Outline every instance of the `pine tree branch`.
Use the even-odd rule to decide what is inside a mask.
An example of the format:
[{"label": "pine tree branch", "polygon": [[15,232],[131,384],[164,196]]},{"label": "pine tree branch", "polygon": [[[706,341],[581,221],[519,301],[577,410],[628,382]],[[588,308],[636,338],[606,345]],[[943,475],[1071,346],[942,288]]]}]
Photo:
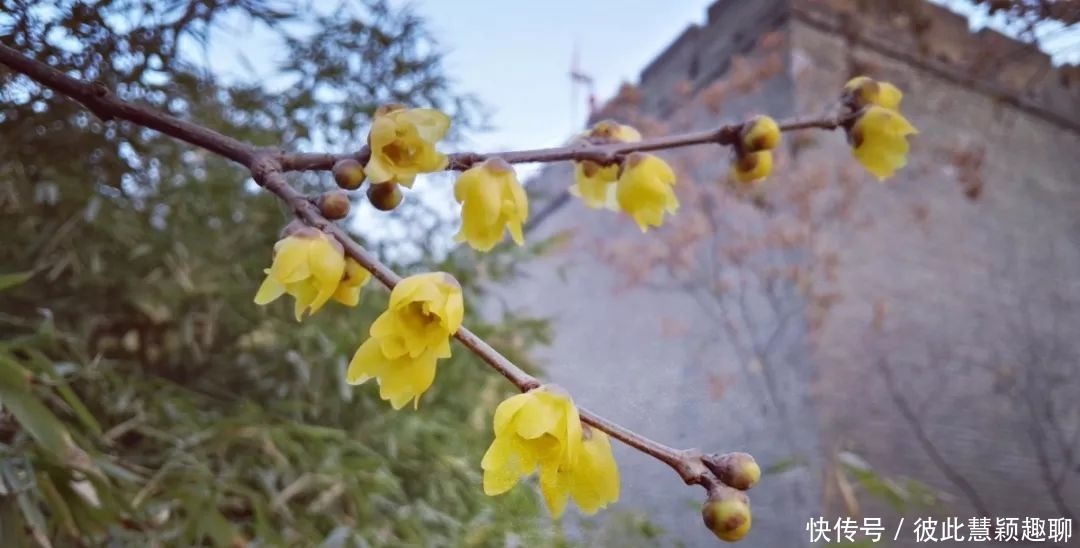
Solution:
[{"label": "pine tree branch", "polygon": [[[156,130],[166,135],[230,159],[246,167],[257,182],[290,206],[296,216],[306,223],[331,235],[342,244],[345,253],[371,272],[374,278],[391,290],[400,281],[400,277],[349,236],[347,232],[324,217],[312,200],[296,191],[285,179],[286,171],[329,170],[339,159],[350,158],[367,161],[367,147],[354,154],[301,154],[257,147],[196,124],[147,107],[130,103],[117,96],[101,83],[80,80],[24,55],[13,48],[0,44],[0,63],[38,83],[78,102],[104,120],[118,119]],[[449,169],[460,170],[490,158],[499,157],[510,163],[545,162],[572,160],[591,160],[603,163],[611,162],[630,152],[666,149],[702,144],[731,144],[737,138],[741,125],[726,125],[718,129],[629,143],[606,145],[578,145],[566,147],[487,154],[463,153],[450,155]],[[674,469],[687,484],[697,484],[711,491],[724,480],[722,455],[706,455],[695,449],[678,450],[650,439],[580,407],[581,419],[626,444],[667,464]],[[467,348],[521,390],[525,391],[541,386],[541,382],[518,367],[463,325],[454,336]],[[836,129],[846,121],[837,117],[817,120],[781,123],[781,130],[788,131],[811,128]]]}]

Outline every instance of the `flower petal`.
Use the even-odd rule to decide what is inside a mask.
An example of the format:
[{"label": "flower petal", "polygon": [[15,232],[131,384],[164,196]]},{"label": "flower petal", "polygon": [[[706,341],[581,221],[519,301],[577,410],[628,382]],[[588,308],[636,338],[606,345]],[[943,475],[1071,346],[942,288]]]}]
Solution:
[{"label": "flower petal", "polygon": [[378,341],[373,338],[369,338],[358,348],[349,364],[346,375],[346,381],[352,385],[361,384],[382,373],[385,368],[387,361],[378,348]]},{"label": "flower petal", "polygon": [[416,109],[407,109],[397,114],[402,118],[415,126],[419,134],[420,138],[430,143],[433,143],[444,138],[450,126],[451,120],[447,115],[436,109],[429,109],[420,108]]},{"label": "flower petal", "polygon": [[275,300],[285,293],[286,287],[271,276],[267,276],[259,288],[254,298],[254,303],[258,305],[265,305]]}]

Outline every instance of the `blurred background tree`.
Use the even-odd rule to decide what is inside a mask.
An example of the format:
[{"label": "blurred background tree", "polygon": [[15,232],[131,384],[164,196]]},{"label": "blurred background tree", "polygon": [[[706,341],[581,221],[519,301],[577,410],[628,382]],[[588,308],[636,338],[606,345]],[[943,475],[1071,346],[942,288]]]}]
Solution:
[{"label": "blurred background tree", "polygon": [[[223,160],[125,122],[103,122],[75,103],[6,70],[0,70],[0,378],[0,545],[297,545],[358,546],[541,545],[564,542],[529,490],[519,489],[497,499],[483,496],[478,462],[490,438],[490,412],[513,388],[458,346],[418,411],[392,412],[369,385],[356,390],[343,382],[347,361],[387,299],[384,290],[367,288],[358,310],[332,307],[298,325],[287,303],[261,308],[251,303],[279,231],[289,216],[276,199],[258,192],[243,172]],[[359,146],[374,107],[392,100],[450,112],[459,131],[477,128],[482,118],[475,100],[455,93],[440,60],[438,47],[418,17],[379,0],[345,3],[332,14],[269,0],[152,1],[148,0],[48,1],[0,0],[0,41],[77,77],[100,81],[122,96],[260,145],[345,150]],[[439,252],[449,219],[413,198],[392,215],[406,231],[387,230],[368,241],[402,273],[436,269],[451,271],[474,298],[485,280],[514,274],[514,266],[544,246],[480,255]],[[275,72],[278,83],[227,80],[193,59],[207,50],[216,25],[248,19],[280,39],[285,61]],[[526,350],[546,339],[545,323],[508,314],[486,324],[471,310],[467,322],[514,361],[527,365]],[[295,183],[311,188],[331,183],[313,176]]]}]

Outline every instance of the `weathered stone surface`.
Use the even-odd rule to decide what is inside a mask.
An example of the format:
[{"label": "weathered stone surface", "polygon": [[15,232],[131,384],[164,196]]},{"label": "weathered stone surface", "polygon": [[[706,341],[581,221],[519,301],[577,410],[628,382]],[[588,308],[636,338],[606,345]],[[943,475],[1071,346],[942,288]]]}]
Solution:
[{"label": "weathered stone surface", "polygon": [[[648,240],[625,218],[565,200],[532,230],[531,240],[570,230],[573,236],[564,249],[530,267],[530,276],[502,292],[510,305],[554,320],[555,343],[540,356],[549,378],[568,388],[580,404],[672,446],[752,453],[767,473],[750,493],[755,527],[744,542],[752,546],[806,546],[808,518],[851,514],[836,473],[841,451],[856,453],[884,477],[916,479],[942,492],[946,506],[938,516],[1078,517],[1080,501],[1080,348],[1080,84],[1067,86],[1076,69],[1051,69],[1043,54],[1019,48],[1009,62],[987,69],[987,53],[1018,46],[995,32],[970,33],[964,20],[930,4],[842,0],[754,1],[719,0],[710,8],[708,22],[689,30],[644,70],[637,91],[643,111],[662,120],[683,120],[666,129],[674,131],[711,127],[762,112],[781,118],[798,113],[814,116],[828,109],[854,65],[905,90],[904,114],[920,129],[908,169],[883,186],[856,166],[841,133],[817,135],[797,147],[788,133],[780,172],[815,174],[837,188],[851,180],[860,188],[848,218],[821,231],[822,245],[837,252],[838,265],[829,286],[841,295],[817,330],[805,294],[785,290],[779,308],[802,312],[783,321],[760,295],[750,300],[749,339],[766,351],[746,353],[723,332],[735,312],[704,305],[702,295],[663,282],[620,289],[620,277],[600,252],[605,242]],[[621,446],[616,449],[624,478],[621,508],[644,511],[686,546],[709,546],[717,542],[700,523],[701,489],[685,487],[667,467]],[[736,53],[762,63],[761,36],[772,32],[782,54],[781,70],[750,91],[727,96],[718,115],[691,100],[730,74]],[[545,209],[573,179],[569,166],[552,166],[530,184],[536,212]],[[887,531],[900,518],[878,499],[856,489],[860,516],[883,516]],[[727,155],[718,153],[714,162],[693,166],[694,181],[713,181],[727,171]],[[837,31],[844,16],[862,38]],[[615,104],[599,117],[626,114]],[[769,466],[798,465],[770,475]],[[784,184],[810,184],[797,175]],[[734,223],[751,217],[733,210]]]}]

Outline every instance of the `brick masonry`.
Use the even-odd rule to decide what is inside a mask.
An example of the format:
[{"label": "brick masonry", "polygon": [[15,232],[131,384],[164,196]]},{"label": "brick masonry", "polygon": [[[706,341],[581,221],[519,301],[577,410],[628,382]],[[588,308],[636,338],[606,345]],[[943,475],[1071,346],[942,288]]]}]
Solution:
[{"label": "brick masonry", "polygon": [[[895,527],[899,513],[858,486],[851,469],[837,464],[854,455],[899,484],[909,477],[932,488],[943,502],[937,509],[917,508],[906,516],[1060,516],[1080,514],[1080,276],[1080,72],[1075,68],[1052,68],[1044,55],[991,31],[970,33],[963,19],[928,3],[843,0],[720,0],[710,7],[706,24],[691,27],[642,71],[634,108],[666,123],[669,131],[709,127],[765,111],[779,118],[826,111],[853,68],[896,83],[906,92],[904,111],[919,129],[908,169],[883,186],[858,169],[841,134],[819,134],[806,141],[787,137],[775,185],[807,185],[823,179],[829,189],[857,187],[846,218],[815,231],[814,248],[782,256],[820,272],[827,255],[830,273],[818,286],[836,294],[818,326],[816,315],[824,309],[794,281],[779,290],[749,292],[741,310],[712,304],[661,269],[648,282],[627,287],[602,250],[614,242],[645,243],[657,233],[642,234],[622,216],[590,210],[562,193],[573,180],[569,165],[551,166],[529,184],[535,211],[546,211],[528,238],[570,234],[567,245],[529,267],[530,276],[500,290],[510,307],[553,319],[556,339],[539,357],[549,378],[567,387],[582,405],[673,446],[752,452],[764,466],[778,468],[751,492],[755,521],[748,546],[808,546],[805,523],[812,516],[880,516]],[[667,531],[666,541],[691,546],[715,545],[699,518],[700,489],[684,487],[669,468],[621,446],[616,448],[623,473],[623,497],[617,508],[644,512]],[[779,67],[746,93],[728,93],[720,110],[701,107],[701,97],[738,70],[778,59]],[[720,214],[748,234],[765,234],[774,218],[797,209],[778,201],[776,213],[764,214],[743,202],[723,198]],[[715,154],[715,161],[692,164],[696,184],[723,179],[727,154]],[[615,99],[600,116],[628,117]],[[685,212],[703,197],[683,194]],[[732,266],[721,263],[716,275],[723,279]],[[767,34],[775,53],[761,50]],[[787,195],[769,186],[771,197]]]}]

